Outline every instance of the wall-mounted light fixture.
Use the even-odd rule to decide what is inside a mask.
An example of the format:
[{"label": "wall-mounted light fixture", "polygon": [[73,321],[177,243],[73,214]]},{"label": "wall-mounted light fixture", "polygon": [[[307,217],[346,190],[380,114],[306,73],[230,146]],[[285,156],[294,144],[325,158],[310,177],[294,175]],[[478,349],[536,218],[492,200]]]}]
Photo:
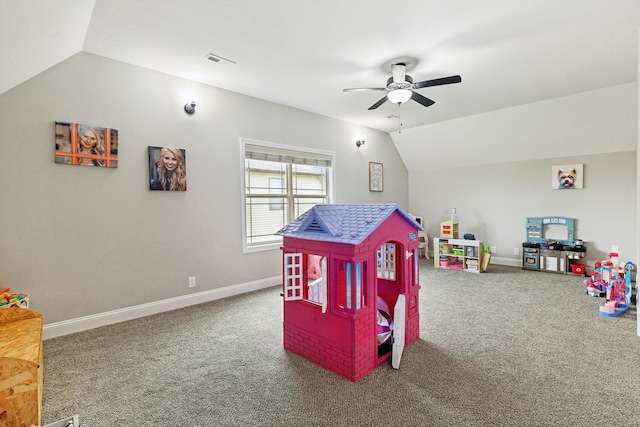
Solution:
[{"label": "wall-mounted light fixture", "polygon": [[356,146],[359,147],[365,144],[365,140],[364,137],[359,138],[356,142]]},{"label": "wall-mounted light fixture", "polygon": [[187,114],[194,114],[196,105],[195,101],[191,101],[190,103],[185,104],[184,109]]}]

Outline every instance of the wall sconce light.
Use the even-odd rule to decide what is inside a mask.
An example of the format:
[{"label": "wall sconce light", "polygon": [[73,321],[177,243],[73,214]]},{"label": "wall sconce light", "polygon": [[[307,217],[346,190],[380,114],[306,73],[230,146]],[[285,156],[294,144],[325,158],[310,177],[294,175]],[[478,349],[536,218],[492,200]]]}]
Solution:
[{"label": "wall sconce light", "polygon": [[359,147],[365,144],[365,139],[363,138],[361,138],[356,141],[356,146]]},{"label": "wall sconce light", "polygon": [[184,109],[187,114],[194,114],[196,105],[195,101],[191,101],[190,103],[185,104]]}]

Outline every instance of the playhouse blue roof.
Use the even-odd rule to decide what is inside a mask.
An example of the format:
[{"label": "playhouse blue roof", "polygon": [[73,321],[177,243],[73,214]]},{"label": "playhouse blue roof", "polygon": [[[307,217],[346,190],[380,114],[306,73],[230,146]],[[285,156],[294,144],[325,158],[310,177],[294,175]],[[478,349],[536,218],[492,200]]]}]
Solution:
[{"label": "playhouse blue roof", "polygon": [[425,230],[410,215],[396,204],[330,204],[326,205],[316,205],[274,234],[286,237],[293,237],[302,239],[343,243],[350,244],[359,244],[390,216],[397,211],[419,230]]}]

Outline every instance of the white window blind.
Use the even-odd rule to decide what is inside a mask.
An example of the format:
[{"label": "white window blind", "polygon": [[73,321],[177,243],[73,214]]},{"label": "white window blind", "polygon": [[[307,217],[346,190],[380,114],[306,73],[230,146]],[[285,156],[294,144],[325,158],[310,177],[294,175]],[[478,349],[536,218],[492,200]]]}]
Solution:
[{"label": "white window blind", "polygon": [[287,163],[305,165],[327,167],[332,167],[332,156],[317,152],[312,152],[300,151],[284,148],[262,145],[256,145],[248,143],[245,146],[245,159],[260,160],[279,163]]},{"label": "white window blind", "polygon": [[276,247],[281,244],[282,238],[273,234],[316,204],[330,204],[330,187],[331,166],[333,162],[333,154],[328,152],[314,151],[302,151],[297,148],[268,143],[244,142],[243,149],[244,174],[243,178],[244,194],[243,207],[244,211],[243,248],[245,252]]}]

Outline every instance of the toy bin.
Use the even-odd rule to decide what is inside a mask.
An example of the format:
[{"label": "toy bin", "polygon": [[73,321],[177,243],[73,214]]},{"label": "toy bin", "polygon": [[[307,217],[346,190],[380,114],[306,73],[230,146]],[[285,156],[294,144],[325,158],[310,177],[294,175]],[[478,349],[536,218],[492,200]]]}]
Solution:
[{"label": "toy bin", "polygon": [[570,265],[571,269],[571,272],[574,274],[585,274],[585,270],[586,266],[585,264],[572,264]]},{"label": "toy bin", "polygon": [[21,294],[14,294],[15,300],[15,301],[7,303],[0,305],[0,309],[7,308],[16,307],[29,309],[29,294],[19,293]]},{"label": "toy bin", "polygon": [[468,270],[477,271],[478,269],[478,261],[476,260],[466,260],[466,266]]},{"label": "toy bin", "polygon": [[440,237],[443,238],[452,238],[457,239],[458,237],[458,223],[454,223],[451,221],[445,221],[440,224]]}]

